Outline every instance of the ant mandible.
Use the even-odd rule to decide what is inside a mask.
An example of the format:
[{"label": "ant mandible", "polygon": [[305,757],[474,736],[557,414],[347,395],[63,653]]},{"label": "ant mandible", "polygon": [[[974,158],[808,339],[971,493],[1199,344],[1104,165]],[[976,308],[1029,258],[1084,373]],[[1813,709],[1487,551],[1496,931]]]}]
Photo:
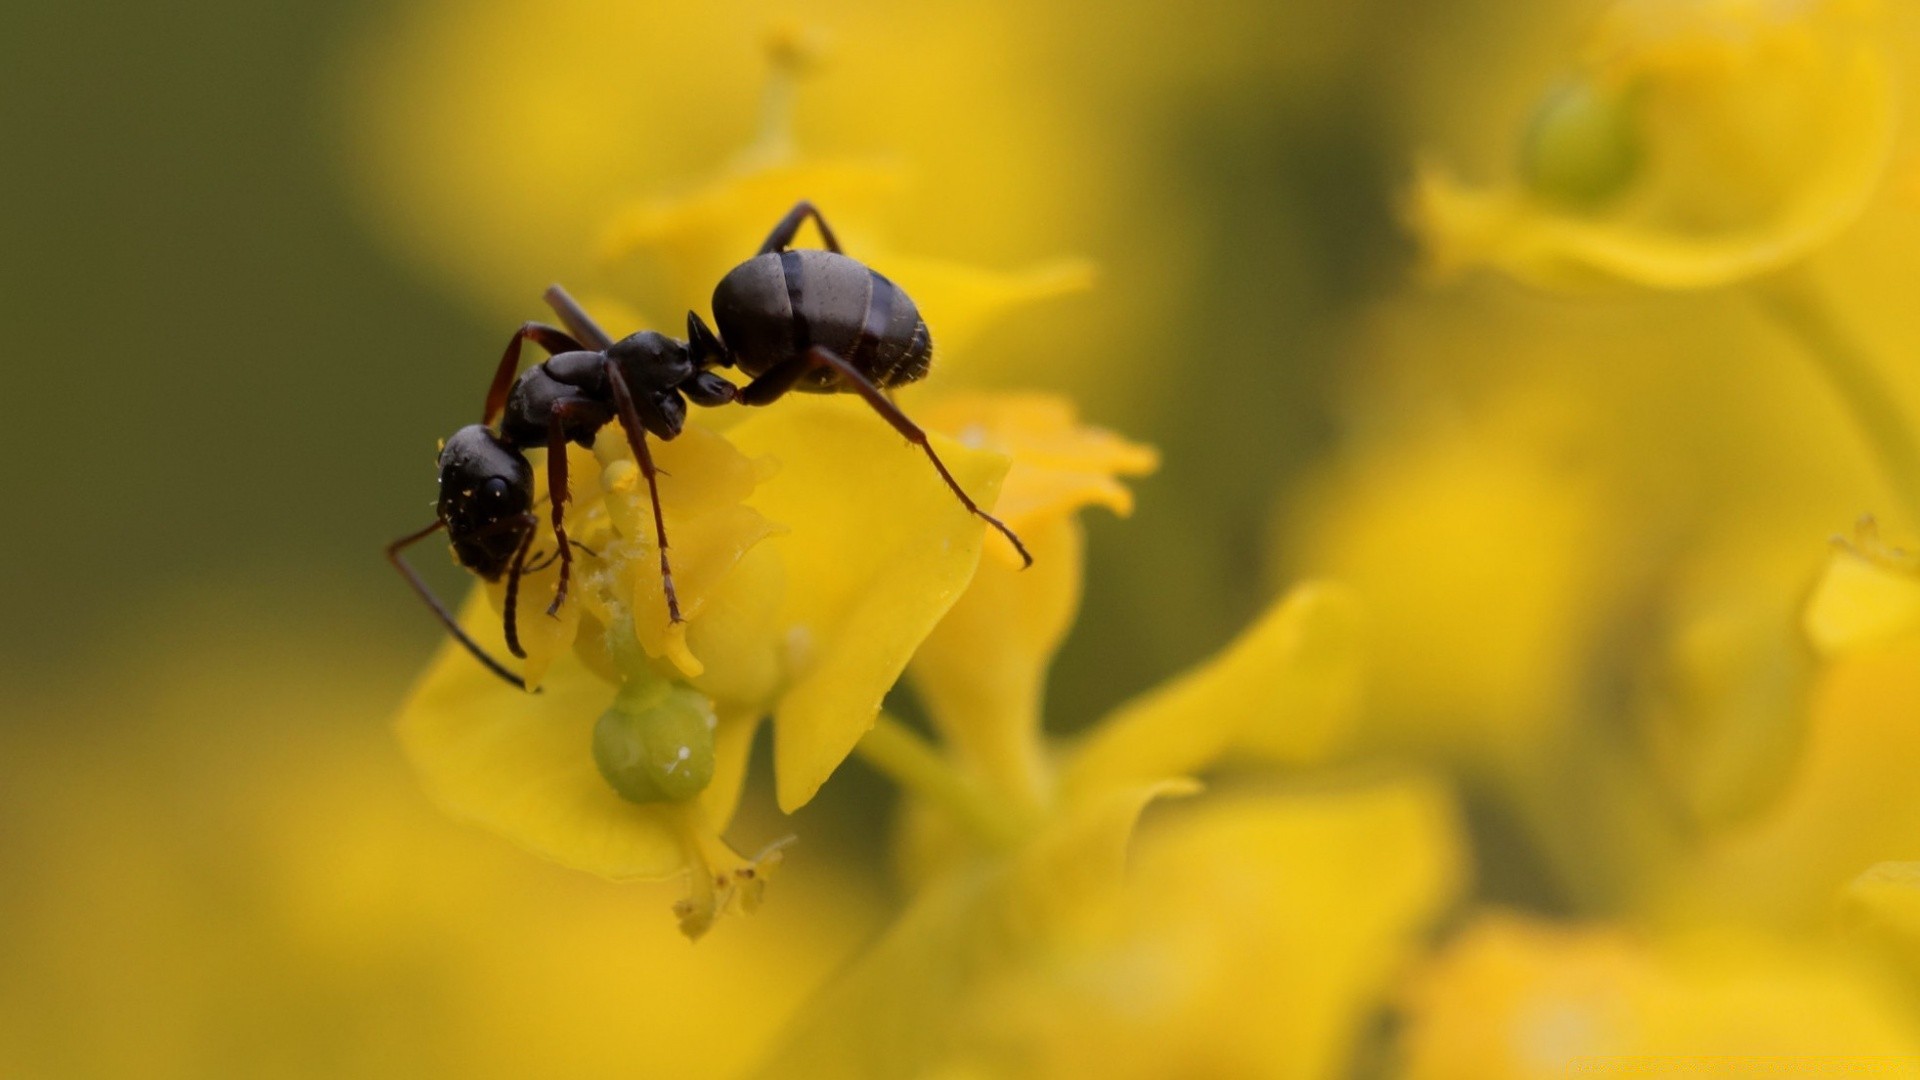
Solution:
[{"label": "ant mandible", "polygon": [[[690,310],[685,342],[648,330],[614,341],[556,284],[544,296],[566,329],[528,321],[509,340],[488,392],[481,423],[457,430],[441,448],[437,518],[433,524],[389,544],[387,557],[458,642],[493,673],[523,690],[526,684],[473,640],[403,558],[405,548],[444,528],[460,563],[491,583],[507,576],[503,621],[506,644],[515,657],[525,659],[515,624],[519,582],[540,523],[533,509],[533,473],[524,451],[544,446],[559,578],[547,615],[557,614],[568,593],[574,545],[564,530],[569,441],[590,449],[599,429],[617,419],[650,490],[664,596],[671,621],[681,623],[648,435],[670,441],[683,430],[688,402],[702,406],[770,404],[792,391],[856,394],[922,452],[966,509],[1006,536],[1028,566],[1033,559],[1012,529],[979,507],[957,483],[920,429],[882,391],[925,377],[931,362],[932,338],[913,301],[889,280],[843,253],[831,229],[812,203],[802,200],[776,225],[756,255],[727,273],[713,291],[712,310],[718,333]],[[826,250],[789,248],[807,218],[815,222]],[[550,358],[516,375],[525,341],[537,344]],[[740,387],[710,370],[736,366],[751,380]]]}]

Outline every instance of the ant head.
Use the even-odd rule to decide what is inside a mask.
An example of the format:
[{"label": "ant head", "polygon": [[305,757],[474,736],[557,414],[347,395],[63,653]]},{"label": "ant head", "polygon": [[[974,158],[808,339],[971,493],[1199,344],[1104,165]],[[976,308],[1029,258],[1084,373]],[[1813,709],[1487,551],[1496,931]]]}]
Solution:
[{"label": "ant head", "polygon": [[533,489],[532,471],[525,457],[484,425],[469,425],[446,440],[439,457],[440,491],[437,510],[461,563],[488,580],[496,580],[511,561],[529,524]]}]

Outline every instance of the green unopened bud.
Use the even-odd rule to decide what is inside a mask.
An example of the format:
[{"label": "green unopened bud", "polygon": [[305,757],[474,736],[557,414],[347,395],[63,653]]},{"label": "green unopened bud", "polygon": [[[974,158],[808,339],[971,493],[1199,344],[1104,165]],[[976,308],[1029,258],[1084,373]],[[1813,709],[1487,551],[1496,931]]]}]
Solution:
[{"label": "green unopened bud", "polygon": [[1582,79],[1554,89],[1540,103],[1528,127],[1522,146],[1522,170],[1530,190],[1542,199],[1577,209],[1594,209],[1623,193],[1638,174],[1644,154],[1631,94],[1604,89]]},{"label": "green unopened bud", "polygon": [[683,802],[705,790],[714,772],[714,740],[715,714],[707,697],[691,689],[659,679],[628,683],[594,727],[593,755],[600,773],[622,797],[634,803]]}]

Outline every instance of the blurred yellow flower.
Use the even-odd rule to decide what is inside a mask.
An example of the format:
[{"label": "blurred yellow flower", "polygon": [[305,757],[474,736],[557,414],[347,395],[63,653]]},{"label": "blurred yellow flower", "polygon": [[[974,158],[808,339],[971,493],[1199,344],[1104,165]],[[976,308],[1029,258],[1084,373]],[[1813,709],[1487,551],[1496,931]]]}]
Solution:
[{"label": "blurred yellow flower", "polygon": [[[1195,800],[1145,827],[1122,880],[1116,865],[1121,835],[1082,836],[1077,845],[1110,844],[1092,881],[1059,845],[1038,844],[965,894],[950,882],[923,896],[847,984],[828,990],[828,1007],[769,1061],[768,1075],[974,1075],[999,1077],[1336,1076],[1345,1074],[1389,985],[1418,950],[1421,936],[1461,885],[1462,856],[1447,800],[1433,784],[1393,779],[1316,791],[1242,792]],[[912,994],[913,1027],[845,1028],[891,978],[897,994]]]},{"label": "blurred yellow flower", "polygon": [[[10,1076],[279,1077],[384,1076],[490,1078],[621,1075],[639,1067],[665,1075],[732,1074],[748,1063],[809,992],[854,953],[880,916],[871,879],[823,849],[782,879],[779,909],[697,947],[645,908],[670,899],[671,887],[638,891],[545,865],[447,820],[426,804],[375,717],[392,694],[405,641],[315,588],[276,593],[270,614],[258,596],[207,589],[140,622],[85,688],[30,710],[51,725],[0,725],[1,914],[10,936],[0,968],[0,1073]],[[60,736],[108,716],[114,753]]]},{"label": "blurred yellow flower", "polygon": [[[860,748],[865,759],[906,783],[915,800],[900,832],[900,862],[915,897],[889,933],[816,1003],[767,1063],[768,1074],[913,1075],[942,1068],[963,1075],[1045,1074],[1069,1066],[1084,1037],[1124,1026],[1143,1007],[1169,1032],[1168,1054],[1229,1022],[1203,1004],[1247,989],[1264,965],[1233,962],[1239,942],[1202,902],[1211,879],[1252,890],[1274,880],[1268,853],[1307,848],[1286,889],[1263,899],[1301,905],[1300,923],[1278,922],[1264,956],[1311,955],[1325,977],[1276,982],[1260,1001],[1300,1006],[1296,1036],[1261,1045],[1296,1064],[1340,1060],[1369,1001],[1458,875],[1441,799],[1426,788],[1389,788],[1353,796],[1206,801],[1187,841],[1170,841],[1165,891],[1149,890],[1141,908],[1119,894],[1123,861],[1140,813],[1156,798],[1196,791],[1192,780],[1246,741],[1301,763],[1325,760],[1350,727],[1360,633],[1355,601],[1336,585],[1299,586],[1215,659],[1116,711],[1063,750],[1048,745],[1039,715],[1045,671],[1078,606],[1080,533],[1071,515],[1082,504],[1130,505],[1111,475],[1150,468],[1151,454],[1101,433],[1078,430],[1055,403],[954,399],[935,410],[962,435],[1006,448],[1015,461],[1004,502],[1035,548],[1036,564],[1021,574],[1003,560],[986,560],[971,587],[916,656],[910,673],[944,745],[937,750],[897,723],[883,722]],[[1107,1001],[1073,972],[1126,963],[1137,948],[1170,966],[1165,999]],[[1346,904],[1347,886],[1309,876],[1321,872],[1366,877],[1378,903],[1344,909],[1338,934],[1303,913]],[[1390,880],[1370,871],[1376,857],[1392,867]],[[1134,1063],[1151,1075],[1152,1057]]]},{"label": "blurred yellow flower", "polygon": [[1596,27],[1569,81],[1544,95],[1520,152],[1522,182],[1488,189],[1465,186],[1432,161],[1421,166],[1408,209],[1435,269],[1446,273],[1486,264],[1535,285],[1564,288],[1619,282],[1669,289],[1701,288],[1737,281],[1796,263],[1853,221],[1886,172],[1895,126],[1892,59],[1883,44],[1873,0],[1616,0]]},{"label": "blurred yellow flower", "polygon": [[1655,942],[1606,926],[1558,927],[1514,914],[1484,914],[1438,956],[1410,992],[1404,1050],[1408,1080],[1518,1080],[1586,1075],[1655,1076],[1844,1076],[1911,1077],[1920,1072],[1920,1033],[1885,980],[1839,955],[1798,949],[1743,936],[1703,933]]},{"label": "blurred yellow flower", "polygon": [[1920,709],[1920,626],[1914,618],[1912,560],[1881,543],[1869,526],[1854,544],[1837,547],[1806,606],[1805,627],[1821,659],[1805,732],[1796,749],[1792,770],[1777,799],[1743,828],[1729,833],[1707,848],[1682,882],[1678,902],[1687,909],[1737,913],[1796,929],[1824,923],[1845,884],[1877,863],[1911,857],[1911,838],[1920,826],[1920,812],[1911,796],[1911,764],[1920,752],[1920,730],[1912,721]]}]

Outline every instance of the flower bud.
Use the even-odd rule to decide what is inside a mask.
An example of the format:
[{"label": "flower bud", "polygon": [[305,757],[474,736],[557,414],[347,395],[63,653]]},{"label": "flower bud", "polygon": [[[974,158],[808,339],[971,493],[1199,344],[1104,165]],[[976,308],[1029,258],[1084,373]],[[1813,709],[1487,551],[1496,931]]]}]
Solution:
[{"label": "flower bud", "polygon": [[594,726],[593,755],[600,773],[620,796],[634,803],[683,802],[702,793],[714,772],[714,730],[717,720],[708,698],[689,688],[659,680],[630,681]]},{"label": "flower bud", "polygon": [[1633,113],[1630,95],[1605,90],[1584,79],[1560,85],[1544,97],[1530,121],[1522,146],[1521,167],[1530,191],[1545,201],[1576,209],[1595,209],[1620,195],[1637,176],[1643,159],[1643,146]]}]

